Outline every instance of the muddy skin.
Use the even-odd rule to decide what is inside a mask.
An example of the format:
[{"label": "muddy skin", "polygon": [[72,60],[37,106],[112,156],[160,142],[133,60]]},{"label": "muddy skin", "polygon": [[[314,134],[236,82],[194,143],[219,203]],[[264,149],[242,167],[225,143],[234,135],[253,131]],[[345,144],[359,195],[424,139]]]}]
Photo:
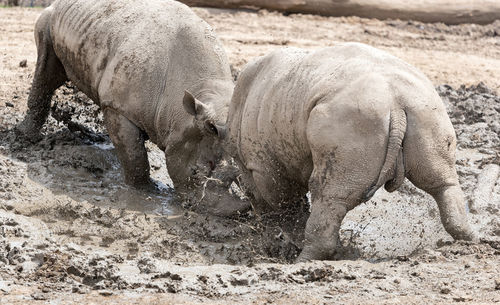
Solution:
[{"label": "muddy skin", "polygon": [[[356,39],[396,53],[431,77],[437,89],[445,104],[457,135],[457,172],[470,209],[469,220],[482,239],[480,244],[453,240],[441,223],[437,204],[431,196],[413,186],[407,179],[396,192],[388,193],[382,188],[368,201],[348,212],[340,228],[341,252],[334,257],[341,260],[291,264],[302,249],[301,242],[291,239],[293,229],[304,231],[303,225],[294,225],[293,213],[264,215],[259,219],[250,213],[231,219],[196,213],[183,208],[183,202],[176,201],[165,165],[164,152],[149,141],[145,143],[150,165],[151,179],[165,184],[160,194],[139,191],[126,185],[118,158],[104,126],[102,113],[96,105],[74,87],[63,86],[54,94],[49,118],[41,129],[42,139],[35,144],[22,141],[9,131],[23,119],[36,61],[36,49],[33,38],[33,25],[42,10],[21,8],[0,10],[0,49],[5,50],[0,57],[0,298],[6,304],[44,303],[147,304],[259,304],[388,303],[423,304],[478,303],[491,304],[500,302],[498,291],[500,268],[499,219],[500,185],[494,169],[499,166],[498,67],[499,50],[494,36],[487,35],[499,25],[478,26],[469,24],[454,26],[352,18],[328,18],[306,15],[283,15],[269,12],[215,11],[195,8],[195,12],[217,29],[235,69],[240,70],[247,61],[284,45],[314,48]],[[28,67],[18,66],[26,58]]]}]

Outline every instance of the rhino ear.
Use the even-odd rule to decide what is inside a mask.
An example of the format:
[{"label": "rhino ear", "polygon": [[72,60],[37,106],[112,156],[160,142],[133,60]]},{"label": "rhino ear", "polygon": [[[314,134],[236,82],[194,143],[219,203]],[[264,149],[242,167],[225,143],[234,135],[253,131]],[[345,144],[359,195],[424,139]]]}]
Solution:
[{"label": "rhino ear", "polygon": [[185,92],[183,100],[183,105],[185,110],[190,114],[198,118],[206,113],[207,109],[207,105],[196,99],[189,91],[185,90]]}]

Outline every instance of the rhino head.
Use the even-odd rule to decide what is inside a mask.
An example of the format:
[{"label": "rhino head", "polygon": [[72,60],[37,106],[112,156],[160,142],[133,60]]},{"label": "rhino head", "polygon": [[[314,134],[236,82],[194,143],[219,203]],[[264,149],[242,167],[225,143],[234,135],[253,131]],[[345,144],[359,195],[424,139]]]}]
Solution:
[{"label": "rhino head", "polygon": [[202,137],[198,145],[198,162],[213,170],[223,157],[223,146],[221,142],[225,137],[226,130],[225,125],[228,111],[228,107],[234,87],[232,83],[211,81],[209,85],[201,89],[198,89],[196,93],[186,90],[184,94],[183,103],[185,111],[194,117],[194,124],[200,132]]},{"label": "rhino head", "polygon": [[[240,174],[238,168],[231,164],[230,158],[230,154],[226,154],[227,145],[226,126],[226,122],[228,111],[228,106],[233,90],[233,86],[215,89],[205,90],[195,95],[186,89],[183,101],[184,110],[193,116],[196,127],[201,131],[202,138],[198,145],[198,162],[211,170],[207,177],[200,177],[203,185],[202,194],[191,191],[188,196],[183,199],[192,203],[194,203],[201,211],[220,216],[227,216],[234,215],[245,212],[251,208],[250,202],[228,192],[228,190],[232,182],[238,183],[237,178]],[[223,159],[228,162],[219,162]]]}]

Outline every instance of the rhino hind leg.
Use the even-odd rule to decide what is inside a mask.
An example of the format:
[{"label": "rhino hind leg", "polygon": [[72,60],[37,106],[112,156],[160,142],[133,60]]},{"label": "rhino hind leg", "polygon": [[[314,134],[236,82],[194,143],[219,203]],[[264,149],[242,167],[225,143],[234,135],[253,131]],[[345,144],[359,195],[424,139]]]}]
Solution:
[{"label": "rhino hind leg", "polygon": [[[386,155],[387,143],[380,141],[377,135],[386,134],[386,125],[379,120],[385,116],[373,114],[371,109],[346,106],[344,101],[350,101],[342,98],[336,103],[317,105],[311,112],[307,127],[307,139],[311,149],[313,168],[309,181],[309,189],[311,193],[311,213],[306,223],[304,247],[297,261],[333,259],[339,244],[339,230],[342,222],[347,212],[366,200],[365,196],[379,176]],[[346,124],[346,116],[353,122],[360,121],[364,124]],[[354,105],[358,103],[348,103]]]},{"label": "rhino hind leg", "polygon": [[[364,195],[372,182],[377,177],[377,173],[369,170],[361,171],[352,168],[353,160],[343,163],[329,159],[325,156],[323,160],[317,158],[309,183],[311,194],[311,212],[306,224],[304,236],[304,247],[297,261],[322,260],[333,259],[339,246],[339,232],[342,222],[348,211],[349,211],[364,201]],[[381,164],[384,160],[381,158],[375,161]],[[355,154],[351,154],[352,158],[356,158]]]},{"label": "rhino hind leg", "polygon": [[[439,170],[432,172],[432,166],[429,171],[418,173],[413,172],[408,178],[414,185],[432,195],[437,203],[440,213],[441,221],[445,229],[454,239],[465,240],[476,240],[477,238],[468,221],[467,216],[464,195],[458,182],[458,178],[455,172],[446,178],[446,172],[456,169],[450,167],[448,171]],[[433,175],[443,182],[437,185],[425,182],[426,179],[421,179],[420,175],[427,175],[429,174],[435,174]],[[441,176],[445,173],[445,177]]]},{"label": "rhino hind leg", "polygon": [[339,231],[341,223],[347,213],[349,204],[345,199],[339,198],[316,198],[314,194],[311,206],[311,213],[307,221],[304,236],[304,246],[302,251],[297,259],[298,262],[313,260],[323,260],[332,259],[335,253],[339,243]]},{"label": "rhino hind leg", "polygon": [[149,160],[148,162],[147,152],[144,145],[146,138],[145,134],[138,127],[125,117],[113,109],[107,108],[104,111],[104,119],[107,130],[118,154],[118,157],[124,172],[125,183],[139,188],[151,187]]},{"label": "rhino hind leg", "polygon": [[452,129],[448,130],[443,128],[441,132],[437,134],[422,128],[417,136],[416,132],[410,131],[407,135],[406,143],[404,144],[405,158],[405,169],[409,180],[417,187],[432,195],[437,203],[440,213],[441,221],[445,229],[454,239],[467,240],[476,240],[477,238],[468,221],[466,210],[465,196],[459,184],[458,175],[455,168],[455,137]]},{"label": "rhino hind leg", "polygon": [[433,189],[423,189],[432,195],[437,202],[440,212],[441,221],[445,229],[454,239],[459,240],[477,241],[477,237],[469,224],[466,213],[464,195],[457,181],[454,185],[446,185]]},{"label": "rhino hind leg", "polygon": [[51,99],[54,91],[68,80],[63,65],[57,57],[54,51],[51,40],[48,28],[49,12],[44,11],[40,19],[35,28],[38,53],[34,77],[28,100],[28,110],[24,120],[19,124],[17,128],[23,135],[33,139],[38,138],[41,128],[49,115]]}]

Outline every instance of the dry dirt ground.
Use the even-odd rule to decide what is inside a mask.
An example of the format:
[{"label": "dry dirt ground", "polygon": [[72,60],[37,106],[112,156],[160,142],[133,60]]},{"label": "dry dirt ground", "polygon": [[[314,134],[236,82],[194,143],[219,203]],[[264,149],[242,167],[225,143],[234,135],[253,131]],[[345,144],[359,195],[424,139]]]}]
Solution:
[{"label": "dry dirt ground", "polygon": [[215,27],[225,46],[236,74],[248,60],[276,48],[287,46],[310,48],[333,45],[341,41],[364,42],[388,51],[421,69],[434,82],[448,109],[458,136],[457,167],[468,202],[470,220],[482,238],[480,243],[453,242],[440,223],[436,204],[430,197],[407,182],[395,193],[378,192],[374,198],[349,213],[341,228],[342,247],[337,261],[290,264],[302,247],[281,227],[291,227],[293,220],[287,215],[267,215],[258,221],[251,213],[232,219],[202,215],[186,209],[174,199],[162,154],[153,144],[149,146],[153,177],[163,184],[163,192],[157,194],[131,190],[123,184],[120,167],[104,129],[98,108],[70,84],[60,89],[53,99],[53,114],[43,130],[44,138],[34,145],[17,138],[11,130],[23,116],[36,61],[33,26],[40,9],[0,8],[0,304],[48,303],[121,304],[218,304],[363,303],[420,304],[457,302],[488,304],[500,302],[500,185],[499,181],[500,127],[500,21],[486,26],[466,25],[456,26],[400,21],[383,21],[355,18],[341,18],[197,9],[197,13]]}]

